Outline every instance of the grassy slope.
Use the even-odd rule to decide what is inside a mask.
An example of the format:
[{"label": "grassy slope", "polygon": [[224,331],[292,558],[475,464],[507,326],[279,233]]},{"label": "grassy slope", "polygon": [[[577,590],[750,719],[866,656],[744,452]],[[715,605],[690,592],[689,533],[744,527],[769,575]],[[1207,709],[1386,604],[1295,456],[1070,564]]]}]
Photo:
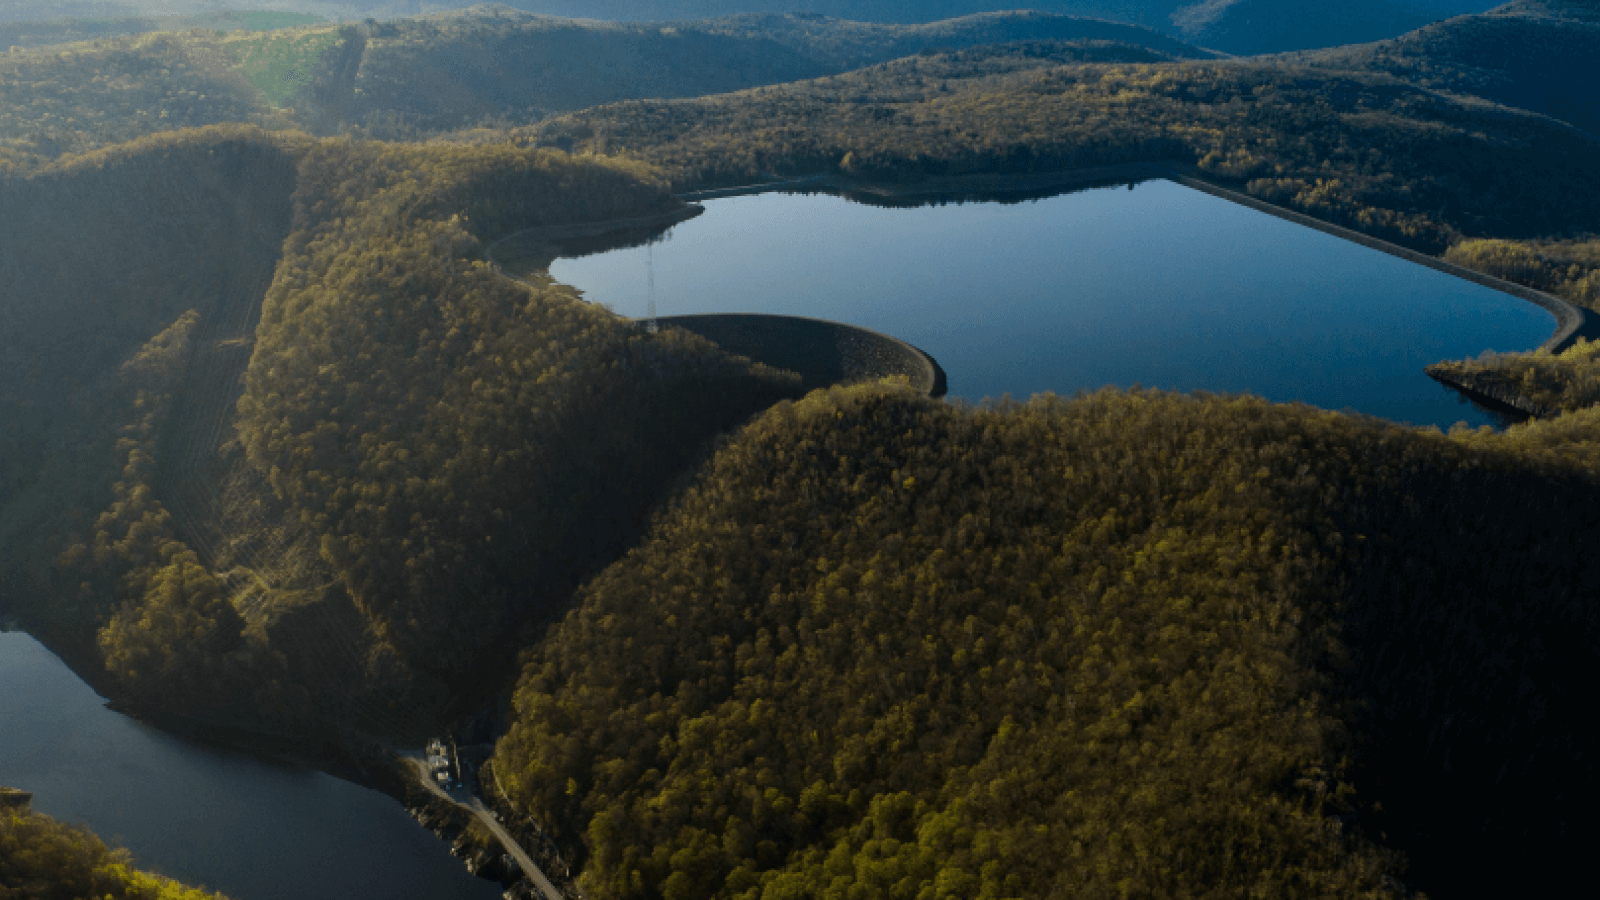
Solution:
[{"label": "grassy slope", "polygon": [[276,107],[290,105],[311,86],[325,58],[336,51],[341,40],[340,29],[322,26],[307,28],[283,29],[233,36],[224,43],[240,72],[257,90],[265,101]]}]

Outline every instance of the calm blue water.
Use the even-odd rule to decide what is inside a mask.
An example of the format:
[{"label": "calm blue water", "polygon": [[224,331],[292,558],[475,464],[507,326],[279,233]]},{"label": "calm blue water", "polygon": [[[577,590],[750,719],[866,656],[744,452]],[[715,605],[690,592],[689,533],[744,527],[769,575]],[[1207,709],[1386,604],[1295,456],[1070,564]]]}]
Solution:
[{"label": "calm blue water", "polygon": [[970,400],[1051,391],[1062,394],[1108,385],[1256,393],[1275,401],[1298,401],[1419,424],[1491,424],[1492,418],[1425,376],[1423,366],[1444,359],[1535,348],[1552,334],[1555,320],[1539,308],[1487,288],[1159,179],[1134,186],[1096,189],[1016,204],[980,203],[914,208],[880,208],[826,195],[767,194],[707,201],[705,214],[678,226],[657,244],[556,261],[551,275],[626,316],[643,316],[647,306],[647,256],[653,258],[658,313],[759,312],[810,316],[858,324],[908,340],[933,355],[948,373],[950,394]]},{"label": "calm blue water", "polygon": [[286,767],[193,744],[106,709],[101,698],[43,646],[23,632],[0,633],[0,736],[0,784],[35,792],[34,809],[61,820],[89,826],[110,843],[128,847],[141,867],[225,893],[236,900],[370,898],[384,900],[460,898],[492,900],[502,893],[497,884],[471,876],[442,842],[416,824],[396,801],[376,792],[311,770]]}]

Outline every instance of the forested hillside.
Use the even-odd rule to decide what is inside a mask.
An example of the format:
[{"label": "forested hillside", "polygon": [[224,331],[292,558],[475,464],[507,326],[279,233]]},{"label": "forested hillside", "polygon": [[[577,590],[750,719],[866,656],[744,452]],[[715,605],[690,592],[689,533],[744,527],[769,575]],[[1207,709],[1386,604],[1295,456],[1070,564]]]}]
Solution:
[{"label": "forested hillside", "polygon": [[577,610],[530,652],[493,772],[518,806],[587,852],[584,886],[596,898],[871,896],[1388,896],[1395,876],[1443,896],[1552,891],[1579,872],[1582,809],[1597,796],[1596,765],[1584,748],[1585,675],[1597,662],[1599,568],[1586,549],[1597,519],[1596,409],[1501,435],[1412,431],[1375,420],[1259,401],[1118,391],[984,410],[957,409],[896,391],[837,388],[770,411],[730,444],[640,546],[581,591]]},{"label": "forested hillside", "polygon": [[[122,492],[123,470],[147,459],[122,441],[159,432],[173,392],[179,389],[198,322],[216,317],[235,280],[253,281],[264,291],[289,228],[296,165],[286,146],[264,142],[248,130],[220,130],[201,137],[151,139],[94,155],[71,166],[0,181],[0,202],[10,214],[0,219],[0,280],[6,287],[0,317],[7,338],[0,350],[0,403],[6,422],[0,488],[0,549],[15,592],[56,580],[50,564],[76,531],[82,541],[103,510],[113,510],[138,523],[150,509],[131,478]],[[37,609],[36,621],[81,664],[93,653],[95,631],[118,600],[85,571],[73,570]]]},{"label": "forested hillside", "polygon": [[240,440],[252,463],[319,537],[321,554],[378,631],[407,664],[450,680],[475,676],[484,660],[515,651],[508,642],[522,624],[558,609],[577,582],[631,545],[678,471],[697,457],[706,441],[781,397],[797,393],[799,380],[725,357],[708,344],[679,332],[647,333],[553,285],[536,291],[502,278],[477,258],[483,238],[552,222],[599,220],[656,211],[677,204],[637,168],[499,147],[464,148],[369,145],[359,153],[332,142],[311,153],[302,185],[301,225],[286,243],[286,261],[268,294],[240,406]]},{"label": "forested hillside", "polygon": [[[161,34],[98,38],[57,47],[15,51],[0,58],[0,162],[47,159],[176,128],[231,122],[388,138],[410,138],[486,124],[519,125],[558,113],[624,99],[686,97],[816,77],[927,50],[1020,40],[1117,40],[1152,49],[1156,58],[1191,58],[1208,54],[1148,29],[1091,20],[1026,13],[1001,13],[917,26],[893,26],[793,16],[751,16],[667,25],[627,25],[532,16],[502,7],[476,7],[469,10],[384,23],[310,26],[263,32],[192,29]],[[85,26],[56,25],[64,40]]]},{"label": "forested hillside", "polygon": [[[1295,0],[1033,0],[1027,3],[1002,0],[512,0],[507,4],[480,4],[553,16],[634,22],[690,21],[743,14],[806,14],[877,23],[925,23],[978,13],[1024,9],[1145,26],[1174,37],[1233,54],[1250,55],[1386,39],[1449,16],[1482,12],[1495,5],[1493,0],[1354,0],[1342,4],[1306,3]],[[206,16],[218,15],[215,5],[198,1],[45,4],[16,0],[0,4],[0,22],[54,20],[64,16],[122,18],[182,13],[206,27],[227,28],[229,24],[210,24]],[[468,4],[406,2],[402,0],[294,0],[269,4],[275,10],[289,9],[347,22],[369,17],[385,21]]]},{"label": "forested hillside", "polygon": [[[490,241],[524,228],[681,212],[673,191],[818,172],[904,183],[959,174],[1057,173],[1128,161],[1158,161],[1303,212],[1590,304],[1600,301],[1600,140],[1552,118],[1453,93],[1513,83],[1478,67],[1460,21],[1405,39],[1417,55],[1294,62],[1175,59],[1197,52],[1135,30],[1029,13],[891,28],[790,15],[647,27],[560,21],[484,9],[408,22],[110,38],[0,57],[0,418],[0,598],[0,606],[125,704],[319,742],[412,741],[478,714],[521,672],[489,782],[513,825],[533,821],[577,863],[593,900],[820,897],[1381,896],[1557,893],[1587,878],[1585,811],[1600,797],[1584,688],[1600,659],[1600,569],[1587,546],[1600,525],[1595,349],[1454,364],[1537,398],[1553,415],[1500,433],[1431,431],[1252,398],[1114,391],[982,408],[943,404],[890,384],[820,391],[680,331],[639,328],[546,279],[513,283],[484,259]],[[83,863],[83,893],[155,897],[90,837],[13,815],[0,837]],[[692,99],[628,100],[531,123],[560,104],[714,89],[842,69],[895,54],[903,58],[843,74]],[[1530,0],[1474,21],[1562,19],[1561,33],[1592,43],[1582,4]],[[402,143],[310,136],[290,126],[398,137],[487,123],[446,141]],[[1254,5],[1206,3],[1221,23]]]},{"label": "forested hillside", "polygon": [[1546,119],[1477,101],[1448,99],[1383,76],[1247,63],[1090,64],[1082,48],[1046,44],[992,47],[909,58],[836,77],[675,103],[640,101],[610,105],[542,123],[523,133],[526,140],[578,150],[636,154],[667,169],[678,189],[759,181],[762,173],[797,174],[824,171],[892,181],[981,172],[1034,173],[1141,160],[1171,160],[1196,165],[1203,176],[1238,185],[1256,197],[1400,243],[1437,252],[1463,236],[1524,237],[1600,228],[1600,141]]},{"label": "forested hillside", "polygon": [[789,15],[737,16],[721,19],[643,25],[566,20],[520,13],[505,7],[481,7],[378,24],[367,30],[361,58],[342,87],[349,100],[338,110],[342,123],[375,137],[402,138],[484,124],[520,124],[550,115],[625,99],[692,97],[833,74],[935,48],[953,48],[1021,40],[1116,40],[1155,50],[1160,58],[1192,58],[1208,54],[1149,29],[1085,19],[1033,13],[997,13],[913,26],[876,25],[845,20]]},{"label": "forested hillside", "polygon": [[1318,51],[1289,57],[1296,62],[1336,68],[1385,72],[1418,85],[1478,96],[1549,115],[1600,136],[1600,51],[1600,4],[1578,0],[1518,0],[1481,15],[1456,17],[1380,43]]},{"label": "forested hillside", "polygon": [[60,8],[49,9],[50,14],[44,21],[11,21],[0,17],[0,48],[29,48],[160,31],[182,31],[197,28],[217,30],[270,30],[322,22],[322,16],[299,13],[259,11],[216,11],[194,15],[70,17],[59,18]]},{"label": "forested hillside", "polygon": [[1600,239],[1590,233],[1570,238],[1516,241],[1488,239],[1469,240],[1453,245],[1443,256],[1443,260],[1563,297],[1591,310],[1600,310]]},{"label": "forested hillside", "polygon": [[916,25],[890,25],[802,15],[744,15],[704,21],[700,27],[752,39],[765,37],[827,63],[834,71],[841,72],[928,51],[1024,41],[1113,41],[1144,47],[1160,55],[1181,58],[1210,57],[1214,55],[1149,29],[1094,19],[1025,10],[974,14]]},{"label": "forested hillside", "polygon": [[21,900],[78,900],[84,898],[123,900],[227,900],[220,895],[190,888],[172,880],[136,870],[126,850],[110,850],[99,838],[85,829],[68,826],[44,815],[21,808],[0,806],[0,897]]},{"label": "forested hillside", "polygon": [[230,127],[151,138],[0,183],[6,219],[4,405],[8,417],[0,514],[7,606],[77,665],[108,670],[110,691],[126,702],[262,728],[309,724],[373,734],[411,733],[499,685],[524,629],[559,611],[574,586],[627,548],[678,475],[717,434],[799,388],[796,376],[753,367],[681,332],[645,333],[553,285],[536,291],[503,278],[478,259],[482,239],[536,225],[638,214],[674,205],[642,168],[502,147],[364,145]]},{"label": "forested hillside", "polygon": [[269,111],[245,78],[237,72],[218,37],[209,33],[165,33],[0,54],[0,173],[9,165],[31,164],[164,131],[225,122],[270,123]]},{"label": "forested hillside", "polygon": [[1243,56],[1309,48],[1333,47],[1388,38],[1448,16],[1480,12],[1494,5],[1494,0],[1364,0],[1341,3],[1319,3],[1300,0],[1206,0],[1187,4],[1169,14],[1169,26],[1178,36],[1201,45]]}]

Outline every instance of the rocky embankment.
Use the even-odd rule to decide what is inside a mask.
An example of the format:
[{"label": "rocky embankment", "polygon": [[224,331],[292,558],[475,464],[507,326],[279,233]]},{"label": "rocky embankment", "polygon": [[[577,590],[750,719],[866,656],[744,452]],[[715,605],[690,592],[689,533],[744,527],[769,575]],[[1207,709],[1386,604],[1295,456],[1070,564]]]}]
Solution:
[{"label": "rocky embankment", "polygon": [[1448,364],[1435,364],[1425,367],[1425,372],[1437,381],[1459,391],[1480,402],[1493,407],[1502,407],[1523,415],[1542,418],[1556,416],[1560,411],[1537,403],[1520,392],[1504,376],[1491,372],[1458,372]]},{"label": "rocky embankment", "polygon": [[[450,853],[462,860],[470,874],[500,883],[508,900],[586,900],[573,879],[574,872],[552,839],[532,820],[509,809],[493,785],[491,773],[473,764],[475,791],[563,896],[551,897],[522,872],[516,860],[501,846],[497,838],[479,821],[472,809],[428,789],[417,780],[414,769],[404,760],[397,757],[393,760],[394,786],[411,816],[428,831],[450,844]],[[462,748],[463,759],[477,748]],[[487,758],[487,751],[475,755]]]},{"label": "rocky embankment", "polygon": [[451,845],[451,854],[461,859],[468,871],[475,875],[509,885],[521,876],[513,860],[477,824],[473,814],[455,803],[436,798],[417,805],[408,805],[408,810],[423,827]]},{"label": "rocky embankment", "polygon": [[29,792],[0,785],[0,809],[10,809],[26,812],[30,809],[33,795]]}]

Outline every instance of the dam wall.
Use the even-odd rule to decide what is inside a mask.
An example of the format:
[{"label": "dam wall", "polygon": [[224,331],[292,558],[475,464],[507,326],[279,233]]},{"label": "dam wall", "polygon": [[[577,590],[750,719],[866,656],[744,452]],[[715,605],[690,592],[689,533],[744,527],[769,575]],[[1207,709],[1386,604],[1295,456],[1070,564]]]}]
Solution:
[{"label": "dam wall", "polygon": [[684,329],[714,342],[727,351],[778,368],[798,372],[806,390],[896,376],[906,376],[915,390],[933,397],[943,397],[948,388],[944,371],[930,355],[906,342],[878,332],[838,322],[794,316],[736,313],[684,315],[658,318],[659,325]]},{"label": "dam wall", "polygon": [[[747,313],[693,314],[658,318],[657,323],[695,333],[734,353],[764,364],[798,373],[806,390],[896,376],[906,376],[914,389],[933,397],[943,397],[948,389],[945,372],[929,354],[906,342],[875,331],[843,323],[804,317]],[[502,238],[486,247],[485,257],[503,276],[520,281],[538,275],[547,275],[551,260],[565,255],[648,243],[670,227],[705,212],[701,205],[687,204],[679,208],[632,219],[564,224],[527,229]]]},{"label": "dam wall", "polygon": [[1600,339],[1600,317],[1563,299],[1470,269],[1340,226],[1180,173],[1162,165],[1145,164],[1151,174],[1212,195],[1406,260],[1507,294],[1537,305],[1556,318],[1556,330],[1540,348],[1555,354],[1567,349],[1579,338]]}]

